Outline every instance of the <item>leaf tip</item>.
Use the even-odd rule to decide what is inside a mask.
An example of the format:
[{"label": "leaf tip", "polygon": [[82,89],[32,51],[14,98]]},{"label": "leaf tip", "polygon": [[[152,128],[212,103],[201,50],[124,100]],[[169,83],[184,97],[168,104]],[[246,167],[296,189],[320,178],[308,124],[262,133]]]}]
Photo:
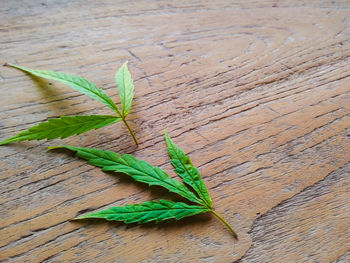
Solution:
[{"label": "leaf tip", "polygon": [[164,134],[166,142],[168,142],[170,139],[170,137],[166,130],[164,130]]},{"label": "leaf tip", "polygon": [[7,144],[8,144],[7,140],[2,140],[4,141],[0,141],[0,146]]},{"label": "leaf tip", "polygon": [[19,141],[17,140],[16,140],[15,136],[13,137],[11,137],[4,140],[0,141],[0,146],[3,145],[4,145],[14,142]]},{"label": "leaf tip", "polygon": [[75,221],[87,219],[90,217],[87,215],[81,215],[76,217],[72,218],[74,219],[70,219],[71,221]]},{"label": "leaf tip", "polygon": [[12,67],[17,68],[18,66],[17,65],[6,62],[2,65],[8,67]]},{"label": "leaf tip", "polygon": [[46,149],[50,150],[63,148],[63,146],[50,146]]}]

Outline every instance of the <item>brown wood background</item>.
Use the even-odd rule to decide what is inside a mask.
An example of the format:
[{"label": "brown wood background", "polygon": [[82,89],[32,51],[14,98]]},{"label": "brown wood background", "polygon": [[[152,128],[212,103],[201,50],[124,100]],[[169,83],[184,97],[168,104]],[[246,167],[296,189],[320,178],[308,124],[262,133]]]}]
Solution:
[{"label": "brown wood background", "polygon": [[[287,262],[350,262],[350,2],[346,1],[145,1],[89,1],[3,0],[0,4],[0,63],[9,62],[32,68],[63,71],[88,78],[119,102],[114,80],[115,71],[127,60],[135,81],[136,94],[129,120],[141,144],[136,148],[124,125],[118,124],[63,140],[14,143],[0,148],[0,261],[9,262]],[[72,218],[85,212],[117,205],[167,197],[167,193],[156,188],[151,191],[142,184],[135,184],[124,176],[104,173],[65,152],[47,152],[45,147],[60,144],[93,147],[131,154],[160,166],[174,176],[167,155],[162,133],[165,128],[199,168],[208,186],[216,208],[235,228],[239,235],[239,241],[235,241],[227,229],[210,214],[175,222],[137,226],[100,222],[69,222]],[[12,68],[0,67],[0,139],[4,139],[47,119],[63,115],[86,114],[110,114],[109,109],[62,84],[32,77]]]}]

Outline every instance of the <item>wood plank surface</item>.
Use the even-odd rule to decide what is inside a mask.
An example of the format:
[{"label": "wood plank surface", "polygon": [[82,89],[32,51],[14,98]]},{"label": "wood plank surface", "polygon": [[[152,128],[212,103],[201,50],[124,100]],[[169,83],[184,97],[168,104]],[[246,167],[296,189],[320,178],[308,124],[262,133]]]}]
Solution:
[{"label": "wood plank surface", "polygon": [[[0,3],[0,61],[38,69],[62,71],[85,77],[104,89],[116,101],[120,103],[114,81],[115,71],[126,61],[135,80],[135,98],[129,118],[140,144],[137,148],[121,123],[62,140],[21,142],[0,147],[0,262],[7,262],[305,262],[350,262],[350,1],[145,1],[58,1],[34,0],[16,1],[8,0]],[[87,212],[112,206],[168,197],[168,193],[158,188],[149,189],[119,174],[105,173],[64,151],[45,151],[48,146],[62,144],[103,149],[132,154],[164,169],[174,177],[165,146],[163,130],[167,131],[198,167],[208,186],[215,208],[233,225],[240,238],[235,241],[224,225],[211,215],[201,215],[175,222],[139,226],[99,221],[71,222],[72,218]],[[4,139],[47,119],[63,115],[86,114],[111,114],[107,108],[62,84],[32,77],[10,67],[0,67],[0,139]]]}]

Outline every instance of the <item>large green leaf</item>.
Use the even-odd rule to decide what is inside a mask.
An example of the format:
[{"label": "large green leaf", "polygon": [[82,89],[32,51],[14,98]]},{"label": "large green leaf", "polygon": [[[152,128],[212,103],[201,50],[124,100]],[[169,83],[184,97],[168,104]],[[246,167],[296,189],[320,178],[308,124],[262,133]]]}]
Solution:
[{"label": "large green leaf", "polygon": [[117,72],[115,78],[115,79],[117,83],[120,95],[122,106],[122,114],[124,118],[127,116],[130,110],[132,102],[134,95],[134,87],[133,80],[127,66],[127,62],[123,64],[123,65]]},{"label": "large green leaf", "polygon": [[120,172],[131,176],[134,180],[152,185],[155,185],[163,187],[167,189],[171,192],[176,193],[184,197],[193,202],[203,204],[203,201],[197,197],[182,183],[169,177],[166,172],[159,168],[160,167],[153,166],[145,161],[139,160],[132,156],[127,154],[121,155],[111,151],[105,151],[97,149],[77,147],[63,145],[63,146],[48,147],[49,149],[60,148],[68,149],[72,151],[76,151],[79,157],[88,160],[88,163],[98,167],[101,167],[103,171],[109,171]]},{"label": "large green leaf", "polygon": [[121,118],[115,116],[103,115],[91,115],[89,116],[62,116],[56,119],[50,119],[46,122],[41,123],[26,130],[12,137],[0,142],[0,146],[1,145],[17,141],[32,140],[36,140],[61,138],[62,139],[73,135],[77,135],[85,132],[89,130],[96,129],[115,123],[121,120]]},{"label": "large green leaf", "polygon": [[206,203],[209,208],[212,208],[212,201],[211,199],[204,181],[202,179],[198,169],[193,165],[189,157],[190,156],[185,155],[184,151],[177,146],[165,131],[165,137],[169,155],[171,158],[171,162],[175,169],[174,171],[181,177],[185,183],[191,186],[202,200]]},{"label": "large green leaf", "polygon": [[8,65],[14,67],[31,74],[37,76],[48,79],[56,80],[68,84],[72,88],[80,92],[89,96],[94,99],[99,101],[103,103],[110,108],[120,114],[119,110],[115,104],[107,94],[100,88],[99,88],[93,83],[84,78],[83,78],[65,73],[53,71],[37,70],[19,66],[11,64]]},{"label": "large green leaf", "polygon": [[162,200],[158,201],[149,201],[139,204],[135,204],[127,205],[123,207],[112,207],[108,209],[82,216],[76,219],[97,218],[103,218],[110,221],[122,221],[126,223],[146,223],[152,221],[156,221],[156,223],[165,220],[174,218],[178,220],[182,218],[210,211],[207,207],[194,205],[190,205],[180,202],[174,202],[167,200]]}]

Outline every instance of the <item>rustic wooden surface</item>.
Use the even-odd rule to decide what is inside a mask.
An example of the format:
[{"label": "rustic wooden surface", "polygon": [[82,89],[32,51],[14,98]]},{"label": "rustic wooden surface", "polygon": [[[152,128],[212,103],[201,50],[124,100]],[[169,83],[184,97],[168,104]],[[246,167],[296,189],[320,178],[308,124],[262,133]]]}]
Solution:
[{"label": "rustic wooden surface", "polygon": [[[119,102],[114,82],[114,73],[126,60],[135,79],[136,95],[129,119],[141,144],[136,148],[125,127],[119,124],[63,140],[14,143],[0,148],[0,261],[9,262],[331,262],[350,262],[350,1],[121,1],[13,1],[0,1],[0,63],[9,62],[33,68],[63,71],[83,76],[94,82]],[[166,197],[167,193],[156,188],[151,191],[142,184],[136,184],[120,175],[106,174],[65,152],[47,152],[45,147],[60,144],[93,147],[133,154],[165,169],[174,177],[167,155],[162,133],[165,128],[199,168],[208,186],[216,208],[236,228],[240,241],[235,241],[225,227],[210,214],[158,225],[132,226],[101,222],[69,222],[72,218],[85,212],[112,206]],[[62,115],[111,113],[106,107],[60,83],[41,80],[7,67],[0,67],[0,139],[4,139],[47,119]]]}]

